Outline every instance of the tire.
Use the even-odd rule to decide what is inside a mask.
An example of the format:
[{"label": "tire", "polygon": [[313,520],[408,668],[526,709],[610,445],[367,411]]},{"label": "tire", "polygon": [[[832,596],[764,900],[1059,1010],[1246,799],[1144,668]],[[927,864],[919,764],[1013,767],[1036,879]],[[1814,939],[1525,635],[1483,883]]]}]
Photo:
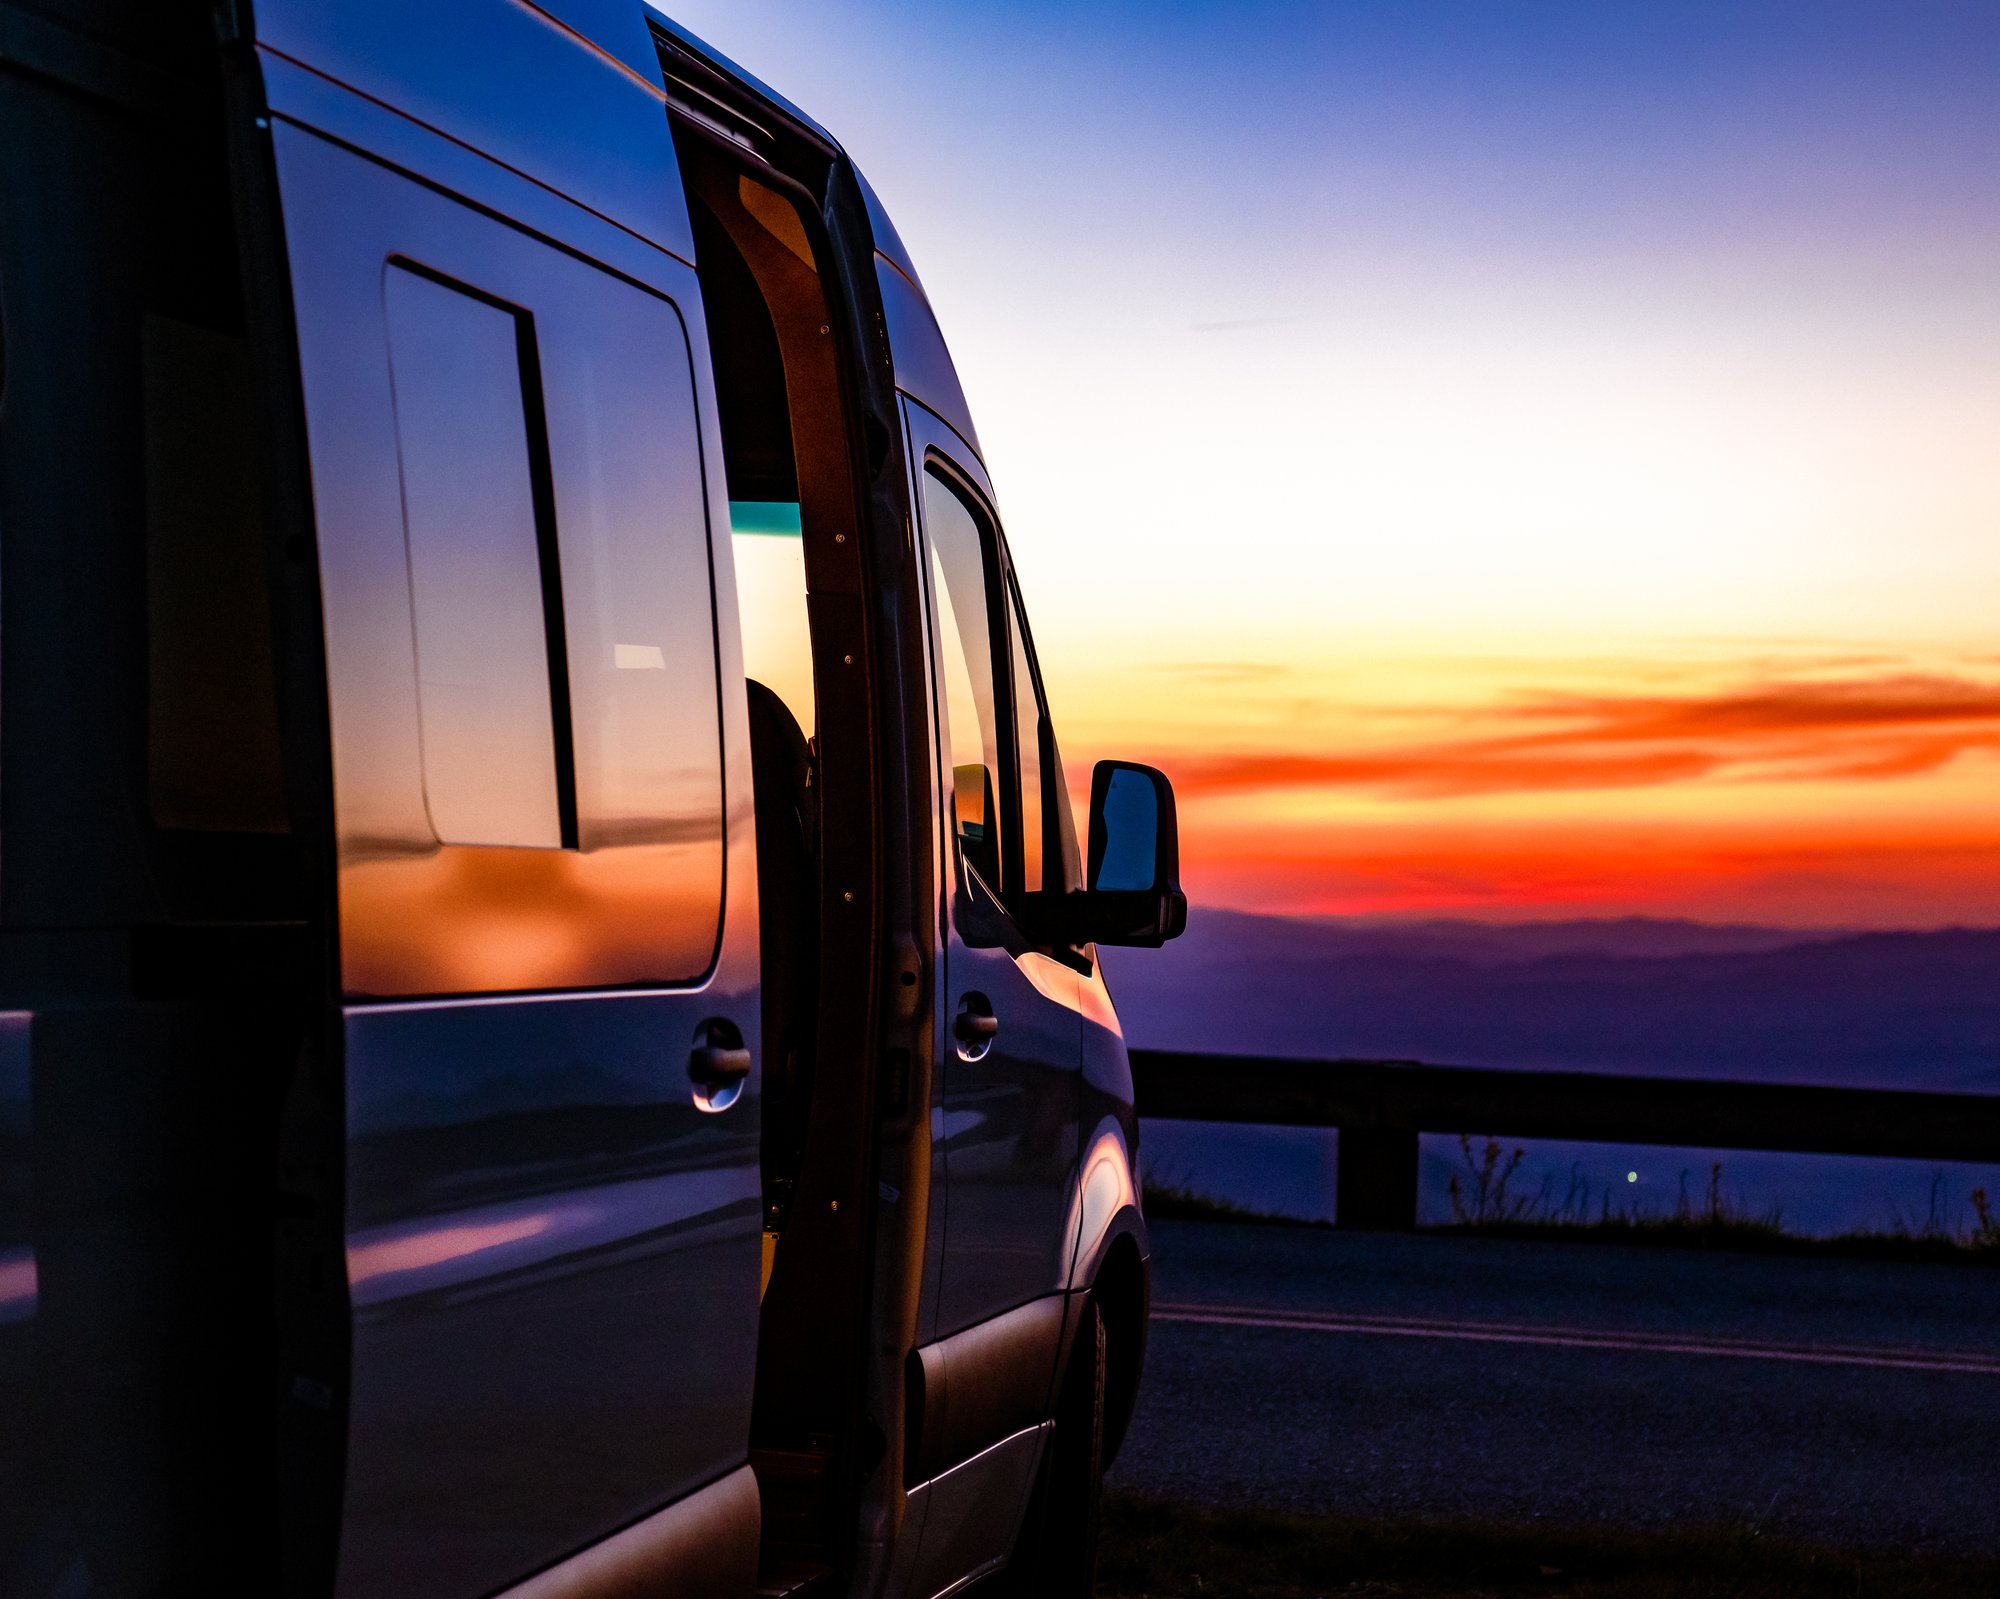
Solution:
[{"label": "tire", "polygon": [[1107,1339],[1103,1313],[1094,1298],[1087,1300],[1057,1403],[1052,1437],[1039,1474],[1016,1553],[1008,1569],[1005,1590],[1026,1599],[1088,1599],[1094,1589],[1101,1515],[1107,1383]]}]

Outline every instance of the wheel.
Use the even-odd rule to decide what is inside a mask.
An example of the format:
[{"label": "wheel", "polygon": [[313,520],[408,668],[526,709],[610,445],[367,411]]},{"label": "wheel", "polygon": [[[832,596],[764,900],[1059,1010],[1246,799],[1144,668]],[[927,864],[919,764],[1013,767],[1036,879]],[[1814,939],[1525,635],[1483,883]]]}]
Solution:
[{"label": "wheel", "polygon": [[1027,1599],[1088,1599],[1094,1588],[1101,1510],[1107,1379],[1107,1340],[1103,1314],[1094,1299],[1087,1300],[1056,1407],[1053,1434],[1036,1483],[1017,1550],[1007,1572],[1006,1590]]}]

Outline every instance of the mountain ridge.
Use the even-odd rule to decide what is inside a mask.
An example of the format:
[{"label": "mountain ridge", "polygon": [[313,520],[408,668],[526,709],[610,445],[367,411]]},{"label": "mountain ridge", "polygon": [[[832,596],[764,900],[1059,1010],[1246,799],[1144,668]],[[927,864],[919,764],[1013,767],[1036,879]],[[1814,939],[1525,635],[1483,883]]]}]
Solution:
[{"label": "mountain ridge", "polygon": [[1109,951],[1106,965],[1128,1038],[1135,1046],[1325,1058],[1415,1059],[1454,1064],[2000,1092],[2000,929],[1787,929],[1629,918],[1559,923],[1369,923],[1212,910],[1192,919],[1187,936],[1158,952]]}]

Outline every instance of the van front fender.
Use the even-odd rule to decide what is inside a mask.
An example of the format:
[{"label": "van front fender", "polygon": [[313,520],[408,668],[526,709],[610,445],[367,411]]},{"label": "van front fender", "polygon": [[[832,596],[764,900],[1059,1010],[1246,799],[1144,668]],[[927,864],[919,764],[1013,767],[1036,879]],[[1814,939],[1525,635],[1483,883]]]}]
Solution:
[{"label": "van front fender", "polygon": [[1141,1208],[1138,1170],[1126,1131],[1119,1117],[1106,1115],[1099,1122],[1086,1142],[1073,1201],[1075,1246],[1067,1287],[1073,1292],[1090,1288],[1114,1243],[1121,1237],[1130,1237],[1142,1261],[1150,1259],[1150,1245]]}]

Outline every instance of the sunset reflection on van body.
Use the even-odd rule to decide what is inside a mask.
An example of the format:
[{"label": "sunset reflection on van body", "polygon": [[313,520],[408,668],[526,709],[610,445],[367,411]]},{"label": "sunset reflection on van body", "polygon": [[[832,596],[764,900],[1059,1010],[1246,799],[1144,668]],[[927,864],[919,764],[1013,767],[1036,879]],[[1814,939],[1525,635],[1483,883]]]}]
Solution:
[{"label": "sunset reflection on van body", "polygon": [[308,364],[332,412],[335,384],[369,392],[379,403],[322,442],[342,468],[317,479],[320,518],[342,535],[322,543],[340,871],[342,968],[350,993],[379,996],[692,982],[714,960],[722,923],[724,804],[714,585],[686,326],[672,301],[578,267],[566,294],[543,297],[526,249],[477,254],[445,229],[417,230],[425,260],[356,238],[309,268],[329,277],[325,366]]},{"label": "sunset reflection on van body", "polygon": [[681,843],[642,843],[596,851],[460,846],[393,852],[354,850],[344,855],[341,878],[344,925],[343,968],[350,992],[382,995],[547,989],[574,985],[581,973],[594,988],[700,977],[714,956],[721,873],[720,833]]}]

